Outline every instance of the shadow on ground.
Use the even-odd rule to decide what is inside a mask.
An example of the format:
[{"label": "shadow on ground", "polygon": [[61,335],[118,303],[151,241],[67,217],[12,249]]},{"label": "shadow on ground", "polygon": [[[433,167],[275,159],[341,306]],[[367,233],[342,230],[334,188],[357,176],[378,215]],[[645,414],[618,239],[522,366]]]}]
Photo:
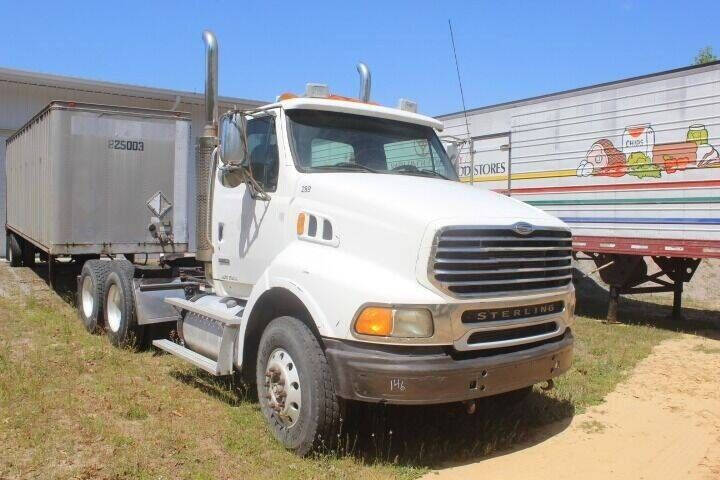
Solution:
[{"label": "shadow on ground", "polygon": [[[349,455],[367,462],[390,462],[404,465],[436,468],[475,461],[500,450],[529,446],[542,442],[567,428],[575,412],[574,406],[569,401],[555,399],[535,389],[524,401],[512,404],[502,397],[479,399],[476,414],[469,415],[462,404],[456,403],[428,406],[399,406],[348,402],[344,405],[343,426],[339,441],[339,448],[330,454],[340,456]],[[217,378],[199,370],[191,372],[176,370],[170,373],[172,377],[232,407],[245,403],[257,403],[256,387],[231,378]]]},{"label": "shadow on ground", "polygon": [[[676,320],[672,318],[672,306],[621,296],[619,301],[618,320],[623,323],[638,325],[647,325],[659,328],[691,334],[716,338],[720,329],[720,311],[709,309],[684,306],[682,310],[682,320]],[[575,270],[574,281],[576,289],[577,301],[576,314],[590,318],[605,319],[607,315],[609,294],[607,289],[592,278],[583,276],[579,271]]]}]

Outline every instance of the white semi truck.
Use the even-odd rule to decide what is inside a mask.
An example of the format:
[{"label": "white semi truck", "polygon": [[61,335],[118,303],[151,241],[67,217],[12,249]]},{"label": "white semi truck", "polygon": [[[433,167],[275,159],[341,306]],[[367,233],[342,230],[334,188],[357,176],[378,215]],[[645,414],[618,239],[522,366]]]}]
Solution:
[{"label": "white semi truck", "polygon": [[[397,404],[430,404],[465,402],[471,411],[477,398],[511,392],[528,393],[533,384],[548,381],[566,371],[572,362],[574,299],[571,266],[571,236],[566,224],[540,210],[510,198],[462,184],[436,134],[442,123],[415,112],[415,103],[402,99],[397,109],[370,102],[370,74],[360,63],[361,93],[358,99],[330,95],[325,85],[309,84],[304,95],[283,94],[276,102],[251,111],[229,111],[217,117],[217,43],[212,33],[204,32],[207,55],[206,101],[207,123],[197,142],[196,249],[191,257],[186,236],[183,177],[184,117],[156,112],[149,116],[172,127],[138,126],[138,139],[146,132],[171,131],[175,138],[165,150],[174,160],[174,193],[143,197],[156,188],[152,182],[125,202],[139,202],[151,212],[147,239],[97,239],[85,245],[70,239],[40,243],[10,212],[28,196],[8,197],[8,233],[15,265],[30,261],[37,249],[47,257],[70,256],[85,263],[78,279],[78,313],[90,331],[104,329],[115,345],[129,345],[141,338],[147,323],[176,322],[174,339],[153,340],[154,345],[216,376],[243,373],[256,384],[261,409],[279,442],[299,454],[332,445],[340,426],[341,406],[348,400]],[[20,133],[8,141],[8,171],[32,161],[36,148],[21,148]],[[158,266],[146,267],[119,257],[144,252],[164,251]],[[104,110],[103,117],[139,122],[149,121],[147,113]],[[101,145],[109,145],[121,127],[93,130]],[[126,162],[140,151],[140,143],[131,143],[132,152],[106,160]],[[93,128],[78,121],[78,136]],[[68,139],[63,150],[77,152]]]}]

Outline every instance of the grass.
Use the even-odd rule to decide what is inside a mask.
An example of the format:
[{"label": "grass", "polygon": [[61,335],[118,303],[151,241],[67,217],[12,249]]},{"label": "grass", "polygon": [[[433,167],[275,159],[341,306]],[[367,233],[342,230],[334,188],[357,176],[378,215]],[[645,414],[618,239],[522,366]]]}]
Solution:
[{"label": "grass", "polygon": [[703,344],[699,344],[694,347],[693,350],[696,351],[703,353],[714,355],[716,355],[720,354],[720,348],[715,347],[711,347]]},{"label": "grass", "polygon": [[590,420],[582,422],[580,426],[586,433],[593,434],[602,433],[606,430],[606,425],[596,420]]},{"label": "grass", "polygon": [[575,413],[600,402],[656,344],[677,334],[647,325],[605,325],[593,318],[579,317],[575,326],[576,351],[573,369],[556,381],[556,388],[548,393],[536,389],[526,402],[512,408],[491,399],[481,401],[476,415],[468,416],[460,406],[401,407],[352,404],[347,408],[342,452],[300,459],[282,449],[271,437],[252,395],[230,381],[217,380],[169,355],[114,349],[103,336],[90,336],[84,331],[72,308],[59,300],[30,300],[0,299],[0,446],[0,478],[207,479],[274,477],[279,478],[416,478],[434,467],[473,460],[528,439],[537,428],[559,421],[554,428],[562,428]]}]

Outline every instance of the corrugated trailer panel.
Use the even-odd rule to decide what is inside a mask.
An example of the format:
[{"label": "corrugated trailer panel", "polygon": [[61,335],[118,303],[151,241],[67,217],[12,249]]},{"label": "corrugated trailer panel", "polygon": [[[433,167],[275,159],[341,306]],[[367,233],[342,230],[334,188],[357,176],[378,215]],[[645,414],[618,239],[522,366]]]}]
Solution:
[{"label": "corrugated trailer panel", "polygon": [[[54,102],[8,140],[7,162],[8,188],[8,226],[52,254],[186,252],[188,243],[188,178],[190,147],[190,121],[186,114],[162,111],[84,104]],[[164,213],[160,218],[175,241],[170,245],[163,245],[147,230],[153,216],[146,203],[161,194]]]},{"label": "corrugated trailer panel", "polygon": [[[512,117],[512,195],[544,209],[570,223],[578,247],[586,246],[590,250],[615,250],[614,239],[649,239],[653,242],[634,242],[635,253],[701,256],[715,256],[720,250],[720,197],[716,194],[720,181],[720,90],[720,69],[704,72],[536,103],[516,110]],[[624,249],[633,249],[632,241]],[[594,245],[579,245],[587,241]]]},{"label": "corrugated trailer panel", "polygon": [[6,158],[14,160],[6,162],[7,192],[7,223],[18,228],[26,236],[33,239],[47,249],[51,246],[50,231],[52,224],[53,209],[52,194],[52,165],[49,146],[51,142],[50,109],[32,120],[22,134],[14,137],[14,141],[7,143]]}]

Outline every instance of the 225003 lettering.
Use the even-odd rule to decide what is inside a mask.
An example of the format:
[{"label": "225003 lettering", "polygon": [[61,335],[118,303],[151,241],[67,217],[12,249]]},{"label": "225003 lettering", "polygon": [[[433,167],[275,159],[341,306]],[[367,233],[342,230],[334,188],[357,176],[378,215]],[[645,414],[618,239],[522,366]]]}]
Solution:
[{"label": "225003 lettering", "polygon": [[123,140],[111,139],[108,142],[108,148],[117,150],[138,151],[144,151],[144,141]]}]

